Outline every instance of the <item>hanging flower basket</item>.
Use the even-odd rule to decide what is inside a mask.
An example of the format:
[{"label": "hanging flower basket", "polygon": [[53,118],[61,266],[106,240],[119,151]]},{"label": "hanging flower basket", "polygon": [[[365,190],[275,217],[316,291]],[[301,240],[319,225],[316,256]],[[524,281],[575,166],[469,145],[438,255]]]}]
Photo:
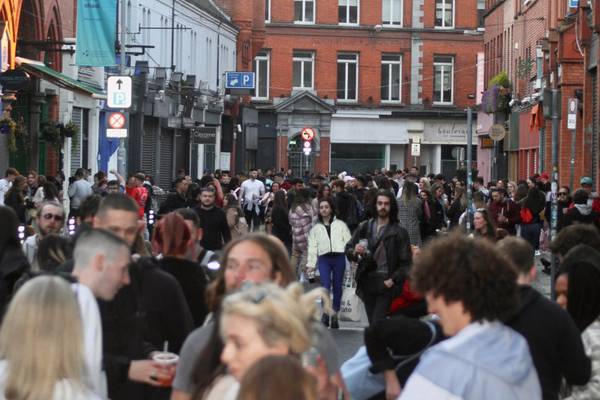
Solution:
[{"label": "hanging flower basket", "polygon": [[17,129],[17,124],[12,118],[8,117],[3,117],[5,118],[0,119],[0,134],[8,135],[7,139],[7,143],[8,149],[12,152],[17,150],[15,130]]},{"label": "hanging flower basket", "polygon": [[73,138],[77,135],[79,130],[78,126],[71,121],[70,120],[67,124],[62,127],[62,132],[64,137],[69,138]]},{"label": "hanging flower basket", "polygon": [[50,145],[59,146],[61,145],[63,140],[61,132],[61,125],[53,122],[50,122],[42,124],[40,134],[40,138]]}]

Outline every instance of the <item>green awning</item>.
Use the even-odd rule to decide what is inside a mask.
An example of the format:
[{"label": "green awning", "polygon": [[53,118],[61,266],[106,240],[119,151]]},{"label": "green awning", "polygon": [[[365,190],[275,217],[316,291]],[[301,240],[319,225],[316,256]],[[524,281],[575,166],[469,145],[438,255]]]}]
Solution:
[{"label": "green awning", "polygon": [[103,90],[87,83],[82,82],[72,78],[49,67],[41,62],[20,57],[16,57],[16,64],[28,72],[40,78],[48,81],[58,86],[68,90],[85,93],[97,98],[105,98],[106,95]]}]

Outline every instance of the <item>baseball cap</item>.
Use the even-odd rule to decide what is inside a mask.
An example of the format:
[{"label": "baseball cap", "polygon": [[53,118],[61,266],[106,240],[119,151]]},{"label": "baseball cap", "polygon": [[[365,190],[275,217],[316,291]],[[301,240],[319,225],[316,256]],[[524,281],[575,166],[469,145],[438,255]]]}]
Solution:
[{"label": "baseball cap", "polygon": [[547,172],[543,172],[540,176],[541,179],[549,180],[549,174]]},{"label": "baseball cap", "polygon": [[581,178],[580,183],[582,185],[593,185],[593,181],[591,177],[585,176]]}]

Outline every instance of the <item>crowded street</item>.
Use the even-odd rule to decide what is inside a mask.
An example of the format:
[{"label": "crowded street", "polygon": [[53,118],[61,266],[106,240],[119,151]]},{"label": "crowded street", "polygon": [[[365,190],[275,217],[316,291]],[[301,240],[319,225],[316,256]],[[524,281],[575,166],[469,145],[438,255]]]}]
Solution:
[{"label": "crowded street", "polygon": [[600,0],[77,0],[0,0],[0,400],[600,400],[600,28]]}]

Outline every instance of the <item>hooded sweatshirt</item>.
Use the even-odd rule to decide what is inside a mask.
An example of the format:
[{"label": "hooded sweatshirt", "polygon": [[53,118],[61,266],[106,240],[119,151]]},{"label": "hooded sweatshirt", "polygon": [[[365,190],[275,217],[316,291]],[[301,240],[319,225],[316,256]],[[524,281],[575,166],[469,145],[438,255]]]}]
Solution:
[{"label": "hooded sweatshirt", "polygon": [[567,226],[578,223],[596,224],[597,228],[600,215],[595,211],[593,211],[592,206],[588,204],[574,204],[574,206],[566,212],[563,216],[562,220],[559,224],[559,230]]},{"label": "hooded sweatshirt", "polygon": [[511,329],[498,322],[475,322],[462,329],[457,335],[433,347],[423,355],[419,364],[402,391],[400,400],[424,399],[463,400],[534,400],[542,398],[539,380],[530,355],[527,343],[523,337]]}]

